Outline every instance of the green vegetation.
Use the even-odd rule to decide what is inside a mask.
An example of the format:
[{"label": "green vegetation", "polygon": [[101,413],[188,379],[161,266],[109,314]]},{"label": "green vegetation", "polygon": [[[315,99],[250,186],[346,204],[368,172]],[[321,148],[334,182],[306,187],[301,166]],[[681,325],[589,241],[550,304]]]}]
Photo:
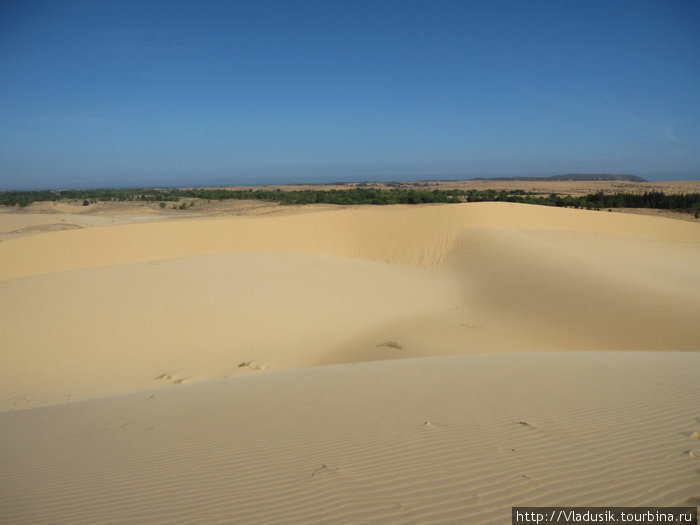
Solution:
[{"label": "green vegetation", "polygon": [[579,197],[551,195],[547,197],[529,197],[523,201],[518,200],[514,202],[522,202],[563,207],[575,207],[591,209],[612,208],[640,208],[663,209],[685,211],[692,213],[700,211],[700,193],[668,194],[658,191],[646,192],[641,194],[621,193],[605,193],[601,191]]},{"label": "green vegetation", "polygon": [[[410,189],[395,186],[388,189],[359,187],[350,189],[314,190],[294,190],[288,191],[272,190],[180,189],[119,189],[0,192],[0,205],[18,206],[23,207],[36,201],[83,200],[83,204],[100,201],[133,201],[158,202],[163,209],[167,202],[178,202],[182,199],[223,200],[229,199],[269,201],[287,205],[298,205],[319,203],[345,205],[356,205],[369,204],[376,205],[497,201],[565,207],[593,209],[628,207],[679,210],[694,213],[700,212],[700,193],[670,194],[654,191],[639,194],[599,192],[582,196],[552,194],[544,196],[522,190],[444,190]],[[194,202],[172,205],[173,209],[185,209],[194,206]]]}]

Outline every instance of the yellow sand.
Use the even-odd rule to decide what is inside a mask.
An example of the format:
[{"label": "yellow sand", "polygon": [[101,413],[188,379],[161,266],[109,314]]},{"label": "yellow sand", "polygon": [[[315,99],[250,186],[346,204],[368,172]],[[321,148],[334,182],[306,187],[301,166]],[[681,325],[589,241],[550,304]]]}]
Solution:
[{"label": "yellow sand", "polygon": [[[700,339],[700,225],[655,217],[497,203],[347,208],[284,216],[203,218],[112,225],[21,235],[0,242],[0,410],[0,444],[0,522],[25,523],[298,522],[505,522],[511,505],[695,505],[700,493],[696,459],[700,362],[697,352]],[[0,231],[8,231],[11,214],[0,214]]]}]

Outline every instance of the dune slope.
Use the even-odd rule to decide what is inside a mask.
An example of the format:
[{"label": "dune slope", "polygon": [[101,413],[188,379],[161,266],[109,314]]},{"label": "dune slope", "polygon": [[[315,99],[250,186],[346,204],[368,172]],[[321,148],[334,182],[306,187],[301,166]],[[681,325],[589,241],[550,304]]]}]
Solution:
[{"label": "dune slope", "polygon": [[3,350],[0,389],[0,409],[18,409],[156,387],[291,368],[398,358],[474,353],[579,350],[696,350],[700,337],[696,314],[700,307],[700,227],[690,223],[646,217],[497,203],[481,203],[458,206],[363,208],[270,218],[231,218],[135,224],[46,233],[0,243],[0,340]]},{"label": "dune slope", "polygon": [[574,352],[459,356],[313,368],[175,387],[164,391],[145,391],[117,397],[0,414],[0,511],[4,523],[485,523],[508,523],[511,505],[695,506],[700,500],[699,461],[688,452],[700,448],[692,433],[700,430],[698,407],[700,356],[696,353],[582,353]]}]

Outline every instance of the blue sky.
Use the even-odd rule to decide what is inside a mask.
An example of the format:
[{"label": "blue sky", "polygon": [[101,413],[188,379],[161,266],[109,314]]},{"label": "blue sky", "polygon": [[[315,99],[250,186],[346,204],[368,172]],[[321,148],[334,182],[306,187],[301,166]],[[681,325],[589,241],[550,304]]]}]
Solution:
[{"label": "blue sky", "polygon": [[574,172],[632,173],[654,179],[700,178],[700,3],[696,1],[460,1],[161,1],[5,1],[0,4],[0,189],[184,185],[355,180],[397,180],[542,175]]}]

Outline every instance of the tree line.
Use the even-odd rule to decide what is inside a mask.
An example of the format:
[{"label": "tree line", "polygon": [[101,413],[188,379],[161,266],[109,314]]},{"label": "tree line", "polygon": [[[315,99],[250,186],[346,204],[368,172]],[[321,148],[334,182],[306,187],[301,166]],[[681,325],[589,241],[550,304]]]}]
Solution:
[{"label": "tree line", "polygon": [[494,201],[592,209],[615,208],[649,208],[687,211],[693,213],[700,213],[700,193],[667,194],[659,191],[652,191],[639,194],[633,193],[606,193],[601,191],[583,196],[559,195],[553,193],[545,196],[522,190],[433,190],[398,188],[383,189],[373,188],[334,189],[328,190],[291,190],[287,191],[258,189],[236,190],[199,188],[191,189],[172,188],[160,189],[98,189],[78,190],[0,191],[0,205],[24,207],[33,202],[44,201],[79,200],[86,205],[100,201],[120,201],[177,202],[181,199],[225,200],[229,199],[270,201],[288,205],[299,205],[320,203],[346,205],[366,205],[477,202]]}]

